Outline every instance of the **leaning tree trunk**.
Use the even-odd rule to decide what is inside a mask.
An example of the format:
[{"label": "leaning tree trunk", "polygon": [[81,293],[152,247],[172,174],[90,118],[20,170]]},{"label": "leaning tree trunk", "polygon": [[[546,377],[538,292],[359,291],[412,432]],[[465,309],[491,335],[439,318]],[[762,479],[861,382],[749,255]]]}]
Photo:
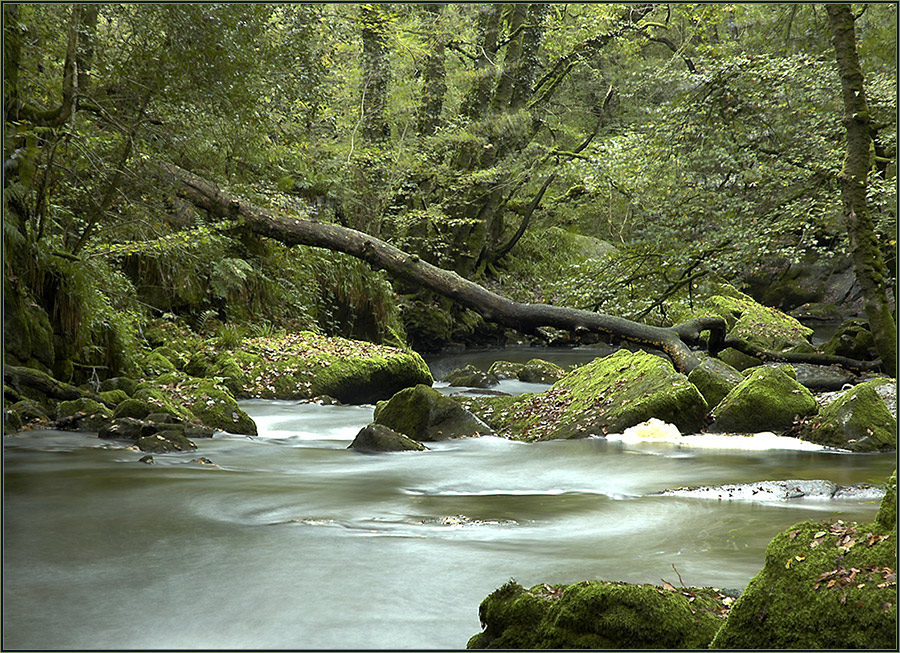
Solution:
[{"label": "leaning tree trunk", "polygon": [[[713,356],[725,346],[725,321],[718,317],[701,317],[674,327],[654,327],[614,316],[549,305],[519,303],[489,291],[451,271],[443,270],[370,235],[345,227],[275,214],[228,195],[207,181],[172,164],[162,162],[159,167],[163,174],[176,183],[180,195],[216,216],[241,220],[245,227],[256,233],[287,244],[321,247],[351,255],[389,273],[396,278],[408,281],[456,301],[480,314],[483,318],[525,333],[534,333],[541,327],[552,327],[574,332],[592,332],[635,343],[642,347],[657,349],[668,355],[677,369],[686,374],[700,365],[700,360],[689,346],[699,344],[701,331],[709,331],[708,348]],[[762,350],[743,342],[733,342],[728,346],[740,346],[745,352],[767,360],[837,364],[859,370],[877,368],[878,362],[866,363],[838,357],[815,354],[786,354]]]},{"label": "leaning tree trunk", "polygon": [[853,14],[849,4],[826,5],[841,79],[844,108],[844,123],[847,133],[847,148],[843,168],[840,175],[844,213],[847,226],[854,269],[863,294],[865,312],[875,343],[876,349],[882,360],[885,371],[896,377],[896,325],[887,297],[884,277],[885,269],[879,248],[873,222],[866,202],[867,176],[872,166],[874,151],[870,130],[871,121],[863,84],[863,76],[857,53]]}]

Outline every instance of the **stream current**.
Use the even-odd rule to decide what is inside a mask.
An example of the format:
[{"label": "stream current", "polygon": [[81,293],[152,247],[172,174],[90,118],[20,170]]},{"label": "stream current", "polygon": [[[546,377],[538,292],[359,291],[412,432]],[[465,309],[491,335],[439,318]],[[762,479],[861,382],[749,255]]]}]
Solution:
[{"label": "stream current", "polygon": [[[360,428],[371,421],[373,406],[324,406],[288,401],[250,400],[241,404],[259,425],[258,438],[223,434],[197,441],[195,453],[156,455],[153,466],[137,462],[143,454],[89,434],[48,430],[24,432],[4,438],[3,648],[72,649],[374,649],[461,649],[480,628],[477,605],[488,594],[512,577],[525,586],[599,579],[646,583],[668,582],[741,589],[763,565],[766,544],[778,532],[803,519],[872,520],[878,508],[877,500],[729,500],[657,495],[677,487],[795,479],[824,479],[839,484],[882,483],[896,466],[895,454],[859,455],[820,450],[761,448],[748,438],[746,449],[647,441],[591,439],[528,444],[487,437],[428,443],[431,451],[368,455],[346,449]],[[508,350],[447,356],[429,361],[436,377],[469,362],[485,369],[493,359],[520,360],[538,356],[564,364],[588,362],[598,350]],[[518,393],[547,387],[505,380],[499,389]],[[202,456],[216,465],[190,462]]]}]

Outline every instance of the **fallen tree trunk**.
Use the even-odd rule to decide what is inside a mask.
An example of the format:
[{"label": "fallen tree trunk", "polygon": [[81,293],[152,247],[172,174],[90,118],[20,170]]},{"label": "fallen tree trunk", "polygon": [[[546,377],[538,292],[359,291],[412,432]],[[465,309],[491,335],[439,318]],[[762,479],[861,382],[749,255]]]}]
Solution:
[{"label": "fallen tree trunk", "polygon": [[[534,333],[539,327],[552,327],[574,332],[592,332],[662,351],[670,358],[678,371],[688,374],[702,362],[689,346],[700,344],[700,332],[709,332],[707,347],[713,356],[725,347],[726,325],[723,319],[715,316],[698,318],[674,327],[656,327],[605,314],[550,305],[520,303],[494,293],[454,272],[441,269],[372,236],[349,228],[276,214],[230,196],[209,182],[173,164],[163,163],[159,165],[165,175],[176,182],[179,194],[196,205],[219,217],[238,219],[251,231],[287,244],[321,247],[345,253],[365,261],[376,268],[383,269],[396,278],[406,280],[454,300],[478,313],[485,319],[525,333]],[[780,353],[755,350],[756,354],[775,361]],[[820,356],[824,360],[818,364],[843,364],[837,358]],[[867,364],[851,361],[860,369]]]}]

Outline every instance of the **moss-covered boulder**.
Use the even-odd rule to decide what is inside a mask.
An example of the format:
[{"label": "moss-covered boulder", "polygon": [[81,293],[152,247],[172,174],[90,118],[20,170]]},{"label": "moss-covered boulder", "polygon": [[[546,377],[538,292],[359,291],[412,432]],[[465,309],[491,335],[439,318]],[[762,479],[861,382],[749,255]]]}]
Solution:
[{"label": "moss-covered boulder", "polygon": [[534,383],[546,383],[550,384],[554,383],[566,375],[566,371],[558,365],[542,359],[535,358],[526,362],[517,372],[516,376],[520,381]]},{"label": "moss-covered boulder", "polygon": [[117,405],[120,403],[129,399],[129,396],[124,390],[116,390],[102,391],[97,394],[108,404],[113,405]]},{"label": "moss-covered boulder", "polygon": [[82,398],[77,400],[63,401],[57,407],[56,424],[58,428],[69,429],[74,429],[82,431],[98,431],[110,422],[114,414],[107,407],[92,399]]},{"label": "moss-covered boulder", "polygon": [[100,389],[101,392],[120,390],[124,391],[129,396],[133,396],[134,392],[138,389],[140,382],[129,377],[112,377],[101,382]]},{"label": "moss-covered boulder", "polygon": [[718,359],[712,358],[705,358],[698,367],[691,371],[687,379],[698,388],[710,408],[714,408],[734,387],[744,380],[743,375],[733,367]]},{"label": "moss-covered boulder", "polygon": [[874,388],[884,381],[870,381],[856,386],[823,408],[820,413],[803,427],[800,437],[809,441],[828,446],[860,452],[896,450],[897,421]]},{"label": "moss-covered boulder", "polygon": [[136,442],[138,448],[142,451],[150,453],[158,453],[177,452],[194,450],[197,448],[195,444],[185,436],[181,430],[173,429],[160,431],[153,434],[139,438]]},{"label": "moss-covered boulder", "polygon": [[896,476],[896,468],[886,484],[886,492],[883,498],[875,521],[877,526],[887,532],[895,530],[896,526],[896,515],[897,489]]},{"label": "moss-covered boulder", "polygon": [[378,403],[374,413],[374,422],[418,441],[437,441],[455,438],[489,434],[491,430],[487,425],[452,399],[424,384],[420,384],[397,392],[389,401]]},{"label": "moss-covered boulder", "polygon": [[20,425],[32,423],[48,424],[51,421],[46,408],[38,402],[27,399],[23,399],[8,406],[7,411],[11,411],[17,415],[20,421]]},{"label": "moss-covered boulder", "polygon": [[747,295],[726,284],[719,284],[716,289],[721,293],[709,297],[702,304],[704,311],[722,317],[726,322],[729,335],[739,338],[762,348],[777,351],[796,350],[809,350],[809,339],[813,331],[794,318],[777,309],[760,304]]},{"label": "moss-covered boulder", "polygon": [[449,373],[443,380],[455,387],[466,387],[485,388],[498,384],[499,378],[489,372],[482,371],[470,364],[463,368],[457,369]]},{"label": "moss-covered boulder", "polygon": [[[148,404],[152,411],[166,413],[172,416],[181,422],[200,422],[207,427],[239,434],[256,435],[257,431],[255,423],[239,406],[227,387],[213,379],[199,379],[177,372],[172,372],[145,383],[135,392],[134,400]],[[152,419],[152,414],[142,416],[137,403],[124,402],[116,409],[122,411],[121,416],[125,416],[124,405],[136,407],[134,411],[128,411],[128,415],[145,419]]]},{"label": "moss-covered boulder", "polygon": [[858,360],[873,360],[879,357],[875,348],[874,339],[866,321],[858,318],[852,318],[843,322],[829,340],[822,345],[823,353],[832,355],[843,356]]},{"label": "moss-covered boulder", "polygon": [[400,390],[421,383],[430,385],[434,380],[423,359],[416,352],[366,342],[327,337],[309,332],[243,340],[241,347],[219,353],[207,371],[211,375],[224,377],[231,388],[241,387],[243,396],[258,398],[306,399],[327,394],[346,403],[367,403],[388,398]]},{"label": "moss-covered boulder", "polygon": [[146,378],[154,378],[168,372],[176,371],[176,367],[168,358],[158,351],[154,350],[143,356],[140,362],[142,370]]},{"label": "moss-covered boulder", "polygon": [[718,359],[737,370],[742,371],[754,367],[760,366],[763,362],[761,359],[748,355],[734,348],[729,347],[718,353]]},{"label": "moss-covered boulder", "polygon": [[143,433],[144,423],[139,419],[128,417],[117,417],[109,424],[99,430],[99,437],[102,439],[111,439],[136,441],[145,434]]},{"label": "moss-covered boulder", "polygon": [[711,429],[721,432],[751,433],[764,431],[781,432],[789,430],[797,419],[815,414],[819,408],[812,394],[780,368],[762,366],[756,368],[719,403],[713,412],[714,422]]},{"label": "moss-covered boulder", "polygon": [[688,649],[705,648],[722,625],[728,599],[714,590],[707,588],[687,588],[679,590],[671,586],[663,587],[599,581],[586,581],[570,585],[539,585],[528,590],[511,580],[487,597],[479,607],[479,616],[485,630],[469,639],[467,649]]},{"label": "moss-covered boulder", "polygon": [[524,366],[524,364],[507,361],[494,361],[488,371],[499,379],[507,379],[518,378],[518,373]]},{"label": "moss-covered boulder", "polygon": [[866,524],[846,524],[839,520],[833,523],[802,522],[777,535],[768,545],[764,568],[753,578],[733,606],[727,621],[712,642],[712,648],[761,649],[849,649],[862,648],[897,650],[897,632],[896,544],[894,528],[885,528],[877,522]]},{"label": "moss-covered boulder", "polygon": [[115,418],[126,418],[143,419],[156,410],[156,406],[147,402],[136,399],[127,399],[117,405],[114,414]]},{"label": "moss-covered boulder", "polygon": [[372,423],[360,430],[348,448],[365,453],[408,451],[423,451],[427,449],[424,445],[417,441],[380,424]]},{"label": "moss-covered boulder", "polygon": [[669,360],[647,353],[621,350],[606,357],[595,360],[569,373],[544,392],[513,397],[458,398],[462,405],[477,415],[502,436],[529,441],[574,438],[618,432],[654,417],[677,426],[682,433],[696,432],[703,425],[708,406],[698,389],[683,375],[675,371]]},{"label": "moss-covered boulder", "polygon": [[257,435],[257,428],[255,422],[238,405],[236,401],[226,388],[209,379],[204,379],[194,383],[188,383],[183,386],[185,401],[192,413],[205,425],[220,430],[240,434]]}]

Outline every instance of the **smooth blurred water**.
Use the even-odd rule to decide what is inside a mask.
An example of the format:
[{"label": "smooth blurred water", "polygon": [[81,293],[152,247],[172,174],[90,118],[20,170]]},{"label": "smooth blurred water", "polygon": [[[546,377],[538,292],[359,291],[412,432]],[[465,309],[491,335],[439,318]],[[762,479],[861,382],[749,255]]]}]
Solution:
[{"label": "smooth blurred water", "polygon": [[[372,406],[322,406],[285,401],[249,401],[242,404],[259,425],[259,438],[223,434],[198,442],[196,453],[156,455],[153,466],[137,462],[143,454],[87,434],[53,431],[24,432],[4,438],[3,648],[77,649],[220,648],[317,648],[461,649],[480,628],[477,611],[480,600],[511,577],[526,586],[598,578],[636,582],[678,581],[673,564],[686,584],[741,588],[762,567],[766,544],[777,532],[802,519],[872,520],[877,502],[798,500],[766,503],[659,496],[655,493],[680,486],[790,479],[826,479],[838,483],[883,482],[896,465],[895,455],[853,455],[818,451],[718,449],[714,447],[595,439],[528,444],[487,437],[428,444],[432,451],[368,455],[346,449],[356,432],[371,420]],[[189,462],[201,455],[214,461],[215,467]]]}]

